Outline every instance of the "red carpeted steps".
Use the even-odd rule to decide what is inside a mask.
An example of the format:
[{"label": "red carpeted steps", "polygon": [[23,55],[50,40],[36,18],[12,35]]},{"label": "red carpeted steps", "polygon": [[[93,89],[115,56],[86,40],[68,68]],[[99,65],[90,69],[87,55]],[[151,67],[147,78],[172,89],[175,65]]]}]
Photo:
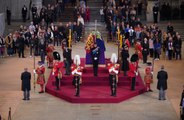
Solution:
[{"label": "red carpeted steps", "polygon": [[[99,77],[95,77],[93,74],[93,69],[90,67],[88,67],[84,69],[82,77],[82,83],[80,91],[80,97],[75,97],[75,89],[73,85],[72,87],[72,82],[73,76],[71,75],[69,76],[63,75],[61,82],[60,89],[61,90],[57,91],[55,89],[54,83],[55,85],[55,80],[53,76],[51,74],[50,76],[46,86],[46,92],[60,98],[73,103],[117,103],[135,96],[145,92],[145,87],[142,80],[140,76],[141,75],[137,76],[136,85],[136,90],[134,91],[130,91],[130,88],[131,82],[128,77],[122,75],[124,74],[120,73],[118,78],[119,78],[117,90],[117,96],[115,97],[110,96],[111,92],[110,89],[109,80],[109,76],[107,68],[103,67],[99,67],[98,76]],[[81,61],[83,66],[85,61],[83,58]],[[62,69],[62,73],[66,72],[65,71],[63,67]]]}]

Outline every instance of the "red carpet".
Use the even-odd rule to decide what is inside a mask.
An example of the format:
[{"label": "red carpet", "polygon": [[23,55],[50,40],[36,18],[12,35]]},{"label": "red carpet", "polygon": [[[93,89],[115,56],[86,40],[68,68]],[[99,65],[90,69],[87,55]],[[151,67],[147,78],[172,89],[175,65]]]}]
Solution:
[{"label": "red carpet", "polygon": [[[46,88],[45,88],[47,93],[52,94],[52,95],[73,103],[118,103],[125,100],[143,93],[145,92],[145,87],[141,78],[140,75],[137,76],[136,83],[135,91],[131,91],[130,88],[131,82],[128,78],[121,73],[119,75],[119,80],[117,90],[117,95],[116,97],[110,96],[111,93],[108,76],[109,76],[107,68],[99,68],[98,75],[98,77],[94,77],[93,74],[93,69],[88,67],[89,68],[85,68],[82,77],[83,82],[82,83],[80,91],[80,97],[73,96],[75,95],[75,89],[73,85],[72,87],[72,82],[73,76],[71,75],[69,76],[63,75],[61,82],[60,90],[58,91],[55,90],[55,80],[53,76],[51,74],[50,76],[47,83]],[[81,59],[81,62],[84,67],[84,63],[85,59]],[[62,73],[65,73],[65,69],[63,67],[62,69]]]}]

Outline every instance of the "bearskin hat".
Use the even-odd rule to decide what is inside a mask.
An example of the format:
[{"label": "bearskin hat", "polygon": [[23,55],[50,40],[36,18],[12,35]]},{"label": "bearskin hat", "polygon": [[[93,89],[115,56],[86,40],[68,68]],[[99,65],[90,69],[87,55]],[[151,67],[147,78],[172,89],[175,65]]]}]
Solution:
[{"label": "bearskin hat", "polygon": [[55,51],[53,53],[54,60],[59,60],[60,62],[61,58],[59,52]]}]

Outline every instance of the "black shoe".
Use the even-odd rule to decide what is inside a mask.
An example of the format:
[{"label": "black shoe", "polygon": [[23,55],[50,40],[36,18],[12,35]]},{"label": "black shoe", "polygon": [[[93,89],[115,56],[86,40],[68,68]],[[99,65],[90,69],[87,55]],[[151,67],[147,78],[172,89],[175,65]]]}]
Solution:
[{"label": "black shoe", "polygon": [[61,90],[59,88],[55,88],[55,90]]},{"label": "black shoe", "polygon": [[44,91],[40,91],[39,93],[44,93]]},{"label": "black shoe", "polygon": [[30,100],[30,98],[26,99],[29,100]]},{"label": "black shoe", "polygon": [[26,100],[24,97],[22,100]]},{"label": "black shoe", "polygon": [[149,92],[153,92],[154,91],[150,89]]},{"label": "black shoe", "polygon": [[113,94],[110,95],[113,96]]},{"label": "black shoe", "polygon": [[157,100],[162,100],[160,98]]},{"label": "black shoe", "polygon": [[74,96],[79,97],[79,95],[77,94]]}]

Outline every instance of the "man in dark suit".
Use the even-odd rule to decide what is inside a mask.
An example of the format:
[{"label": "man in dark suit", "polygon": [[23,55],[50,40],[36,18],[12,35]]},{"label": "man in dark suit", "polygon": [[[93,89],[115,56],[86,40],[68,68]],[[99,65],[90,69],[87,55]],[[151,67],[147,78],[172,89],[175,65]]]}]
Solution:
[{"label": "man in dark suit", "polygon": [[65,69],[66,67],[66,71],[65,75],[70,75],[71,71],[70,67],[71,67],[72,62],[71,55],[71,50],[72,52],[71,48],[65,47],[64,48],[63,54]]},{"label": "man in dark suit", "polygon": [[30,96],[31,84],[31,74],[32,73],[28,72],[28,68],[24,68],[24,72],[21,74],[22,86],[22,91],[24,92],[24,96],[23,100],[30,100]]},{"label": "man in dark suit", "polygon": [[93,66],[94,76],[98,76],[98,68],[100,53],[100,49],[95,42],[94,47],[93,49],[92,47],[91,53]]},{"label": "man in dark suit", "polygon": [[164,67],[162,64],[161,69],[158,73],[157,76],[158,81],[157,84],[157,88],[159,91],[159,100],[166,100],[165,95],[166,93],[165,92],[167,89],[167,83],[168,75],[166,71],[164,71]]},{"label": "man in dark suit", "polygon": [[6,12],[7,20],[7,24],[10,25],[11,25],[11,11],[7,6]]},{"label": "man in dark suit", "polygon": [[27,12],[27,7],[24,5],[22,9],[22,14],[23,22],[26,22]]},{"label": "man in dark suit", "polygon": [[17,45],[18,49],[18,51],[19,59],[22,55],[22,58],[25,58],[24,53],[25,39],[24,41],[23,33],[20,33],[20,37],[18,37],[17,42],[18,47]]},{"label": "man in dark suit", "polygon": [[158,23],[158,18],[159,8],[157,4],[155,4],[153,8],[153,13],[154,23]]}]

